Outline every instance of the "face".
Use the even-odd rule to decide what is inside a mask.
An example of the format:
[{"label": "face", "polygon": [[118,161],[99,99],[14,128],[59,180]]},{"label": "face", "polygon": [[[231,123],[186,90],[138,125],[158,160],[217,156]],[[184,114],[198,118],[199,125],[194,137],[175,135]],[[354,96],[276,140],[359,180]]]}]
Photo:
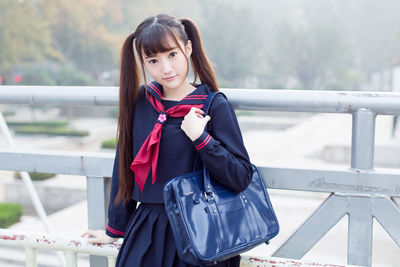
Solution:
[{"label": "face", "polygon": [[182,41],[178,40],[181,49],[178,48],[173,40],[169,40],[171,49],[169,51],[163,52],[158,53],[149,57],[143,53],[143,63],[145,68],[153,78],[157,82],[163,86],[164,91],[173,90],[184,90],[188,83],[186,79],[188,67],[188,57],[190,57],[192,50],[191,44],[190,40],[186,46]]}]

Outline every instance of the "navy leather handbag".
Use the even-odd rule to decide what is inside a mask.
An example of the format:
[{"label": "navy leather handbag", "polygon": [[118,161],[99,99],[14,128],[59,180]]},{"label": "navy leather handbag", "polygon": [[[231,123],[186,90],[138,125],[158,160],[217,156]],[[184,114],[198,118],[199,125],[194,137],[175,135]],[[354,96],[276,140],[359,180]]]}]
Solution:
[{"label": "navy leather handbag", "polygon": [[[166,183],[163,194],[165,202],[165,209],[171,225],[179,257],[182,261],[194,265],[211,265],[242,253],[260,244],[268,241],[279,233],[279,225],[262,178],[257,168],[253,165],[253,176],[248,188],[239,193],[235,193],[225,188],[210,178],[209,171],[203,166],[201,170],[196,171],[179,176]],[[215,93],[211,93],[207,99],[205,107],[206,113]]]}]

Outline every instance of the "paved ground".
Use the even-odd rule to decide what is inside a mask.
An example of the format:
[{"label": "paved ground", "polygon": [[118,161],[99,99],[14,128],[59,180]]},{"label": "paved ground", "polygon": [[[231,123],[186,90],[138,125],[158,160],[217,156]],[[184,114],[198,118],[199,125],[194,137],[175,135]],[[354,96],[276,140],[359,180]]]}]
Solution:
[{"label": "paved ground", "polygon": [[[268,122],[267,129],[262,130],[249,127],[254,118],[240,118],[244,140],[252,161],[257,165],[266,165],[300,167],[322,167],[345,168],[349,167],[349,163],[335,164],[323,161],[318,157],[325,145],[351,145],[351,116],[347,115],[327,114],[293,116],[289,113],[283,117],[281,112],[271,116],[259,118],[261,124]],[[279,235],[267,246],[263,245],[245,254],[270,256],[322,202],[328,196],[324,194],[276,190],[270,190],[271,199],[274,205],[280,224],[281,230]],[[303,259],[307,260],[341,264],[346,264],[347,244],[347,219],[345,216]],[[79,236],[87,228],[87,216],[86,203],[83,202],[56,213],[49,217],[55,233]],[[373,253],[373,266],[385,267],[390,266],[400,266],[400,261],[398,257],[400,250],[381,227],[375,222],[374,230]],[[382,116],[377,118],[376,129],[376,146],[398,144],[400,140],[399,136],[394,139],[390,138],[391,116]],[[22,221],[11,228],[15,229],[40,233],[43,229],[37,219],[33,217],[23,217]],[[84,120],[74,122],[75,125],[85,125],[97,130],[107,128],[102,134],[111,136],[115,135],[112,125],[108,122]],[[29,140],[21,140],[21,147],[29,146]],[[85,146],[80,141],[80,148]],[[279,128],[284,130],[274,130]]]}]

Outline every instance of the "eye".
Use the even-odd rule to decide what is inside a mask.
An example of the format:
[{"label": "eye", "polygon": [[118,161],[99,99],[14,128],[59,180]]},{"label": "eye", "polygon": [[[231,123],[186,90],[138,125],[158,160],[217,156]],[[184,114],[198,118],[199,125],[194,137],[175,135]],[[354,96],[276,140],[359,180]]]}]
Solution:
[{"label": "eye", "polygon": [[175,51],[172,52],[168,55],[171,57],[173,57],[177,54],[179,54]]},{"label": "eye", "polygon": [[148,61],[148,63],[153,64],[157,63],[157,60],[156,59],[152,59]]}]

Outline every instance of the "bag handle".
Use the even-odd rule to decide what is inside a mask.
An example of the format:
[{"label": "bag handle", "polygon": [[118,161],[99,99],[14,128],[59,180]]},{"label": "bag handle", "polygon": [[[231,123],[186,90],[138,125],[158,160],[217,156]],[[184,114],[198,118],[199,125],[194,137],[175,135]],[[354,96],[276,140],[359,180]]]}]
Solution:
[{"label": "bag handle", "polygon": [[[195,170],[201,169],[200,168],[200,166],[203,165],[204,191],[205,189],[204,195],[206,200],[210,199],[208,198],[213,198],[214,192],[213,194],[212,187],[210,181],[210,175],[208,170],[203,163],[198,153],[196,154],[195,165]],[[203,115],[208,115],[209,111],[209,109],[214,98],[217,94],[221,94],[225,97],[224,93],[218,92],[211,92],[207,97],[204,103],[203,110],[205,114]]]},{"label": "bag handle", "polygon": [[[204,112],[205,117],[207,114],[208,116],[209,109],[211,105],[211,103],[217,93],[218,92],[210,92],[204,102],[203,108],[202,109]],[[195,158],[194,170],[200,170],[203,164],[200,156],[197,152]],[[206,126],[207,127],[208,123]]]}]

